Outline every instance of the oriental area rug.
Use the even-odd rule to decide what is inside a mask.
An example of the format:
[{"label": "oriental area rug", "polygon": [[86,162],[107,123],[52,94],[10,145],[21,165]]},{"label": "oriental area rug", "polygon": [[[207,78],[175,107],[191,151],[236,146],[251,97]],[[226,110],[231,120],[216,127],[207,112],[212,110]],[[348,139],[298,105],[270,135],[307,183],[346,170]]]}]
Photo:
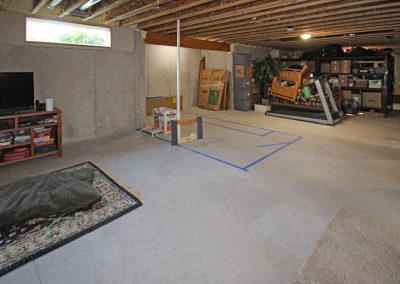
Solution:
[{"label": "oriental area rug", "polygon": [[14,226],[2,233],[0,241],[0,276],[5,274],[18,267],[77,238],[94,230],[139,207],[143,204],[140,199],[131,192],[127,186],[124,187],[113,178],[91,162],[86,162],[60,171],[72,171],[86,167],[94,168],[94,174],[92,184],[95,189],[102,195],[101,200],[92,205],[84,210],[49,216],[45,218],[37,218],[30,220],[19,226]]}]

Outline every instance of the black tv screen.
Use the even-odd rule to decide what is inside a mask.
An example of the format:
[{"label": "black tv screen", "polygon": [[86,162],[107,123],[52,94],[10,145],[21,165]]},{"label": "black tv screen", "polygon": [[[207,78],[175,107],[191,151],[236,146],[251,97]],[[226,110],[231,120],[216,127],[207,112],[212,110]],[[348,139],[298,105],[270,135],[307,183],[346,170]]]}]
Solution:
[{"label": "black tv screen", "polygon": [[34,109],[34,76],[33,72],[0,72],[0,113],[14,112],[20,110]]}]

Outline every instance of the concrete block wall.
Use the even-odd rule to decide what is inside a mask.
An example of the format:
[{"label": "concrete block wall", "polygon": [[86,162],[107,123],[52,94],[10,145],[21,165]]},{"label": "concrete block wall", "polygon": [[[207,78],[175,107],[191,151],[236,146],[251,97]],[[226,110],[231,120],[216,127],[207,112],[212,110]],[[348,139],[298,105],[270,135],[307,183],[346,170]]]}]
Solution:
[{"label": "concrete block wall", "polygon": [[63,129],[64,141],[75,141],[129,131],[144,125],[145,111],[145,48],[140,34],[131,29],[123,28],[112,28],[112,48],[103,48],[74,46],[50,44],[34,44],[25,42],[25,15],[0,11],[0,72],[26,71],[35,73],[35,98],[43,101],[46,98],[54,98],[54,104],[63,111]]}]

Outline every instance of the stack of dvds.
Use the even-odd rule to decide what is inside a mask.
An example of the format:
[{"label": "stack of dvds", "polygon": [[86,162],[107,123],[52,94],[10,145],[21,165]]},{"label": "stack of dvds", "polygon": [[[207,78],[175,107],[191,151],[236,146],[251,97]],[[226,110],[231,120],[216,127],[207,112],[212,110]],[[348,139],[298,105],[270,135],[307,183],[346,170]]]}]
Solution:
[{"label": "stack of dvds", "polygon": [[50,128],[40,127],[42,128],[35,128],[34,131],[34,137],[35,153],[38,154],[43,154],[48,152],[55,151],[57,148],[53,137],[52,136],[52,129]]}]

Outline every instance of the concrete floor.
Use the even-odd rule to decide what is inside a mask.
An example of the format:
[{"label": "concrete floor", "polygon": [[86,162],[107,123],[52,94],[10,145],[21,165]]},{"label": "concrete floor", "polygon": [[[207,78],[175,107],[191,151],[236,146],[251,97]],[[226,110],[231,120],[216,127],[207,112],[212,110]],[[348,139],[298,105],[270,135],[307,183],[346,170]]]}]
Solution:
[{"label": "concrete floor", "polygon": [[[254,166],[247,172],[197,154],[180,147],[173,147],[162,141],[136,133],[66,145],[63,158],[52,157],[16,164],[0,169],[0,182],[4,183],[28,175],[43,173],[89,160],[100,163],[108,170],[113,172],[143,195],[146,200],[144,206],[1,277],[0,284],[73,283],[294,283],[304,259],[339,206],[345,206],[392,223],[400,224],[400,116],[385,119],[361,116],[347,118],[342,124],[332,127],[265,116],[259,113],[230,111],[224,112],[202,111],[203,115],[298,135],[303,138]],[[215,141],[214,148],[204,149],[213,154],[241,163],[247,157],[238,157],[252,140],[235,137],[227,145],[238,149],[237,154],[229,148],[226,155],[223,150],[224,140]],[[211,144],[220,130],[205,125],[205,132]],[[256,151],[253,146],[248,148],[250,157]],[[229,122],[219,121],[221,125],[230,126]],[[201,112],[195,108],[191,112]]]}]

